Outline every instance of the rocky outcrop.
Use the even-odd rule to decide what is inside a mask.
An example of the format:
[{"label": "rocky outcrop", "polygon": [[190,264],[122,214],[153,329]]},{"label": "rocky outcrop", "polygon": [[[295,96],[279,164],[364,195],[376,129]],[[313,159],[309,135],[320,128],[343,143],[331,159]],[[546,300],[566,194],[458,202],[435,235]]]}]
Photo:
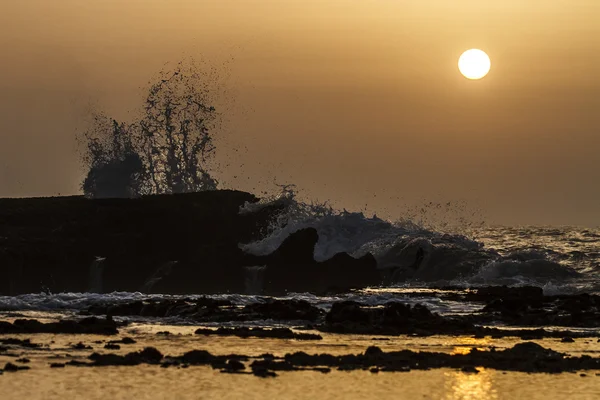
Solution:
[{"label": "rocky outcrop", "polygon": [[[367,256],[357,260],[343,253],[321,263],[315,262],[313,255],[318,236],[314,229],[305,229],[292,234],[272,255],[258,257],[243,253],[238,244],[259,239],[265,232],[273,216],[281,210],[282,205],[264,206],[254,212],[240,213],[240,207],[259,200],[251,194],[237,191],[222,190],[187,194],[150,196],[134,199],[104,199],[92,200],[81,197],[66,197],[23,199],[0,199],[0,295],[45,292],[105,292],[120,291],[180,294],[245,293],[250,282],[254,292],[277,293],[291,291],[311,291],[344,290],[378,284],[379,279],[374,258]],[[249,281],[248,273],[254,274]]]},{"label": "rocky outcrop", "polygon": [[117,316],[137,316],[162,318],[169,317],[177,317],[200,322],[254,321],[259,320],[298,321],[304,321],[315,322],[325,314],[322,310],[303,300],[280,300],[270,299],[260,302],[248,304],[243,307],[238,307],[225,300],[217,300],[209,298],[197,298],[189,299],[150,301],[138,301],[114,305],[109,304],[90,307],[87,311],[87,314]]},{"label": "rocky outcrop", "polygon": [[122,355],[93,353],[89,358],[91,362],[70,361],[63,365],[86,367],[111,366],[134,366],[142,364],[159,364],[163,367],[198,365],[209,365],[226,373],[251,373],[260,377],[277,377],[276,371],[294,371],[313,370],[328,374],[334,367],[341,371],[368,370],[374,373],[381,372],[407,372],[413,370],[426,370],[434,368],[454,368],[469,373],[479,373],[478,367],[508,371],[518,371],[532,373],[547,373],[572,372],[580,370],[600,370],[600,358],[587,356],[573,357],[541,346],[532,342],[524,342],[504,350],[491,349],[484,351],[473,348],[466,354],[452,354],[433,352],[415,352],[408,350],[385,352],[374,346],[368,347],[364,353],[339,355],[325,354],[310,355],[303,352],[287,354],[282,358],[267,354],[257,357],[250,363],[251,372],[245,372],[246,366],[242,363],[249,361],[254,357],[239,355],[214,355],[205,350],[192,350],[180,356],[165,356],[158,350],[150,347],[143,350]]},{"label": "rocky outcrop", "polygon": [[[493,338],[512,337],[518,337],[528,340],[539,339],[547,337],[559,338],[590,337],[597,337],[600,333],[592,331],[581,332],[538,329],[504,329],[485,327],[480,325],[494,321],[493,316],[484,311],[479,315],[458,316],[450,317],[433,313],[425,306],[418,304],[413,306],[397,302],[390,302],[381,307],[372,307],[351,301],[336,302],[327,314],[324,323],[316,328],[323,332],[381,335],[410,335],[427,336],[440,334],[445,335],[472,335],[476,337],[482,337],[489,336]],[[548,326],[547,323],[536,326]]]},{"label": "rocky outcrop", "polygon": [[32,319],[16,319],[13,323],[0,321],[0,334],[20,334],[43,333],[70,334],[87,334],[110,335],[118,334],[117,325],[112,319],[100,319],[93,317],[80,320],[63,320],[56,322],[43,323]]},{"label": "rocky outcrop", "polygon": [[426,335],[441,334],[469,333],[474,331],[474,326],[468,322],[442,317],[432,312],[424,306],[418,304],[414,306],[395,302],[388,303],[381,307],[368,307],[352,301],[334,303],[325,319],[325,323],[320,329],[325,331],[339,333],[346,333],[396,335],[407,334]]},{"label": "rocky outcrop", "polygon": [[288,328],[277,328],[267,329],[259,327],[251,328],[243,327],[231,328],[221,327],[217,329],[200,328],[195,331],[195,334],[207,336],[234,336],[242,338],[269,338],[284,339],[307,340],[321,340],[323,337],[317,334],[305,333],[297,333]]},{"label": "rocky outcrop", "polygon": [[264,275],[264,284],[265,292],[271,294],[290,292],[312,292],[323,293],[339,291],[347,291],[351,289],[379,285],[381,281],[375,258],[369,254],[357,259],[345,253],[338,253],[328,260],[320,262],[314,260],[314,249],[318,239],[318,232],[313,228],[304,228],[290,235],[275,252],[267,256],[258,257],[253,261],[267,266]]},{"label": "rocky outcrop", "polygon": [[597,328],[600,324],[600,296],[585,294],[580,295],[499,298],[489,301],[482,310],[482,319],[489,321],[500,321],[511,325],[530,326],[563,326]]},{"label": "rocky outcrop", "polygon": [[[140,291],[151,277],[160,278],[150,286],[152,291],[167,293],[210,293],[243,290],[243,276],[244,254],[238,247],[239,242],[249,242],[258,237],[270,220],[273,210],[268,207],[254,213],[239,214],[239,209],[247,202],[254,202],[258,199],[249,193],[224,190],[188,194],[148,196],[136,199],[107,199],[91,200],[81,197],[66,197],[23,199],[0,199],[0,294],[11,295],[43,291],[58,292],[64,291],[81,292],[101,288],[104,292],[119,291]],[[156,270],[174,260],[178,262],[162,275]],[[92,271],[89,266],[103,258],[102,266]],[[100,276],[102,281],[91,284],[91,275]]]}]

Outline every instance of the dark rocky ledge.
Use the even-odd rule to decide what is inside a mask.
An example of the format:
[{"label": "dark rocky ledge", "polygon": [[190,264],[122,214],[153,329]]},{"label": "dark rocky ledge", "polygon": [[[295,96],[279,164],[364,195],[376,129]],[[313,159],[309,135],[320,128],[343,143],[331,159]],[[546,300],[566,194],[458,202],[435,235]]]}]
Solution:
[{"label": "dark rocky ledge", "polygon": [[297,333],[288,328],[279,328],[265,329],[260,327],[250,328],[245,327],[229,328],[221,327],[217,329],[200,328],[195,331],[195,334],[209,336],[213,335],[218,336],[234,336],[244,338],[269,338],[284,339],[307,340],[321,340],[323,337],[317,334],[305,333]]},{"label": "dark rocky ledge", "polygon": [[87,314],[98,315],[123,316],[137,316],[162,318],[167,317],[178,317],[200,322],[256,321],[270,319],[284,321],[316,321],[322,318],[325,313],[320,309],[303,300],[284,300],[266,299],[262,302],[254,303],[241,307],[236,306],[228,301],[205,298],[193,299],[166,300],[154,301],[138,301],[113,305],[109,304],[90,307],[86,312]]},{"label": "dark rocky ledge", "polygon": [[324,332],[378,335],[415,335],[419,336],[444,335],[472,335],[478,337],[492,336],[492,338],[517,337],[528,340],[549,337],[555,338],[594,337],[600,336],[600,332],[595,331],[583,332],[570,331],[566,330],[556,331],[541,329],[502,329],[481,326],[478,324],[494,318],[485,314],[454,317],[444,317],[432,312],[424,306],[418,304],[413,306],[396,302],[390,302],[381,307],[371,307],[350,301],[334,303],[323,323],[316,328]]},{"label": "dark rocky ledge", "polygon": [[[47,292],[108,292],[119,291],[180,294],[245,293],[251,292],[278,293],[289,291],[324,292],[376,285],[381,282],[374,258],[369,255],[357,260],[343,252],[324,262],[316,262],[313,257],[314,246],[318,239],[316,231],[310,228],[293,233],[274,254],[259,257],[244,253],[238,246],[263,237],[274,215],[281,212],[281,206],[273,205],[251,213],[240,213],[240,207],[258,200],[254,195],[240,191],[220,190],[189,194],[148,196],[136,199],[105,199],[91,200],[81,197],[66,197],[19,199],[0,199],[0,295]],[[249,284],[249,267],[260,267],[261,283],[257,288]]]},{"label": "dark rocky ledge", "polygon": [[[551,297],[534,300],[545,307],[535,309],[527,307],[528,301],[526,297],[521,302],[525,306],[504,310],[509,318],[496,311],[493,306],[496,302],[510,301],[494,299],[481,312],[463,316],[442,316],[432,312],[427,307],[418,304],[413,306],[399,302],[389,302],[382,306],[374,307],[351,301],[335,302],[327,313],[305,301],[268,299],[243,306],[236,306],[227,301],[205,298],[182,300],[139,301],[115,305],[96,305],[87,310],[86,314],[116,316],[176,317],[200,323],[217,322],[274,320],[281,321],[295,321],[324,332],[345,334],[386,335],[411,335],[426,336],[442,334],[447,335],[468,335],[480,337],[489,336],[496,338],[513,336],[528,339],[549,337],[556,338],[600,337],[600,330],[579,331],[535,329],[530,327],[558,326],[558,317],[568,326],[568,321],[583,321],[580,316],[586,316],[589,320],[572,326],[599,327],[593,300],[583,304],[584,300],[591,298],[585,294],[558,299]],[[494,327],[485,327],[499,322],[514,327],[520,325],[521,329],[501,329]],[[565,313],[565,304],[578,304],[581,308]],[[534,310],[535,319],[527,314],[528,310]],[[559,309],[551,307],[556,304],[560,305]]]},{"label": "dark rocky ledge", "polygon": [[[87,334],[110,335],[118,334],[117,325],[112,319],[102,319],[91,317],[80,320],[64,320],[56,322],[44,323],[31,319],[20,319],[16,320],[12,323],[0,321],[0,334],[24,334],[45,333],[68,334]],[[4,340],[2,343],[6,343]]]},{"label": "dark rocky ledge", "polygon": [[[242,355],[213,355],[205,350],[192,350],[180,356],[165,356],[155,348],[149,348],[124,355],[94,353],[89,358],[91,362],[70,361],[61,365],[53,364],[53,369],[64,365],[92,367],[107,366],[134,366],[142,364],[154,364],[162,367],[200,365],[208,365],[227,373],[250,373],[262,377],[277,376],[278,371],[290,371],[313,370],[326,373],[333,368],[344,371],[357,370],[369,370],[374,373],[380,372],[407,372],[411,370],[426,370],[436,368],[453,368],[472,373],[478,373],[477,367],[509,371],[517,371],[533,373],[549,373],[572,372],[583,370],[600,370],[600,359],[587,356],[571,357],[531,342],[525,342],[508,349],[499,351],[494,348],[484,351],[474,348],[467,354],[451,354],[431,352],[414,352],[409,350],[386,352],[375,346],[370,347],[362,354],[334,355],[326,354],[310,355],[303,352],[298,352],[280,357],[267,354],[255,358]],[[250,362],[248,372],[244,362]]]}]

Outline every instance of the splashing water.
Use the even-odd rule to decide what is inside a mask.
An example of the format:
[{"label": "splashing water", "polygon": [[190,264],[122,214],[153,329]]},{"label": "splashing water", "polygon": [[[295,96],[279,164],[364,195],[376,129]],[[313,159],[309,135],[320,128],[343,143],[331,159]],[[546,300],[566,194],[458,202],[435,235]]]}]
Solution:
[{"label": "splashing water", "polygon": [[267,235],[261,240],[239,245],[244,251],[257,255],[265,255],[275,251],[290,234],[301,229],[311,227],[317,230],[319,239],[315,247],[314,257],[318,261],[323,261],[340,252],[346,252],[356,257],[369,253],[373,254],[387,283],[393,285],[408,284],[412,286],[451,285],[466,287],[489,285],[537,285],[556,292],[557,287],[569,292],[600,289],[598,256],[600,252],[600,234],[595,231],[572,228],[549,229],[533,228],[502,228],[484,227],[472,230],[471,238],[461,234],[444,233],[424,227],[408,218],[403,218],[395,222],[383,220],[375,215],[369,217],[360,212],[337,210],[326,203],[307,203],[298,201],[294,185],[282,186],[279,194],[242,207],[239,213],[252,213],[268,206],[278,205],[282,210],[273,220]]}]

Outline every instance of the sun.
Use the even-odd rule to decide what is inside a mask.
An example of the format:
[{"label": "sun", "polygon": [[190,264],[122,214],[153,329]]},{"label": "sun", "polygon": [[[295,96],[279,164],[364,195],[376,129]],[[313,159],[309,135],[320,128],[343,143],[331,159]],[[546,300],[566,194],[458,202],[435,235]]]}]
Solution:
[{"label": "sun", "polygon": [[489,56],[484,51],[477,49],[471,49],[464,52],[460,57],[458,63],[458,67],[461,73],[467,78],[473,80],[477,80],[482,78],[488,74],[491,66],[491,62]]}]

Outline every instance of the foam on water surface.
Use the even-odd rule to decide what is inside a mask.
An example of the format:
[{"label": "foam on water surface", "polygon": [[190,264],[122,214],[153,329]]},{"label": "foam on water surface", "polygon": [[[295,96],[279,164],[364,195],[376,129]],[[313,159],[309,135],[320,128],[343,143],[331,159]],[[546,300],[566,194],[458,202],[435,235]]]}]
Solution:
[{"label": "foam on water surface", "polygon": [[[515,227],[481,227],[469,229],[469,236],[444,232],[419,225],[406,218],[398,222],[386,221],[375,216],[369,217],[362,213],[336,210],[324,203],[306,203],[298,200],[292,187],[284,187],[279,195],[243,206],[240,213],[252,213],[268,206],[278,206],[282,210],[273,221],[268,233],[262,240],[239,245],[244,251],[257,255],[266,255],[276,250],[289,235],[303,228],[315,228],[320,238],[315,247],[314,256],[317,261],[323,261],[340,252],[346,252],[356,257],[369,253],[374,255],[378,263],[378,268],[396,270],[388,278],[387,285],[407,284],[412,287],[453,285],[467,287],[476,287],[488,285],[503,285],[516,286],[531,285],[543,287],[551,294],[563,293],[600,292],[600,230],[565,227],[556,228]],[[403,275],[408,270],[410,279]]]}]

